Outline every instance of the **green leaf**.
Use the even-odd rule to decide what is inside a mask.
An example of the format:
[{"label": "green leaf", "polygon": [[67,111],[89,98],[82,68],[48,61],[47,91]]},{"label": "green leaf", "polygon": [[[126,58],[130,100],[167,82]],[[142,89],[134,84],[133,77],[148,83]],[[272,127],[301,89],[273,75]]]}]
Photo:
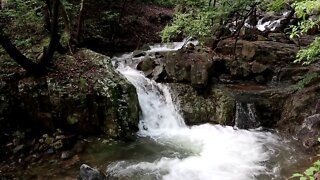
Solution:
[{"label": "green leaf", "polygon": [[313,176],[314,174],[317,170],[317,168],[313,167],[309,167],[311,168],[306,169],[304,173],[309,176]]},{"label": "green leaf", "polygon": [[303,177],[304,175],[300,173],[294,173],[291,177],[291,178],[298,177]]},{"label": "green leaf", "polygon": [[307,178],[305,177],[300,177],[300,180],[307,180]]}]

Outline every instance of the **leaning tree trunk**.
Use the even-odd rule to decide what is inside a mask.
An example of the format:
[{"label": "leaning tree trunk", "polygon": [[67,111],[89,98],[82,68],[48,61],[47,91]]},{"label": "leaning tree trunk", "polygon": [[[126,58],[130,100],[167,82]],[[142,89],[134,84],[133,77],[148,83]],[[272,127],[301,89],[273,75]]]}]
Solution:
[{"label": "leaning tree trunk", "polygon": [[[44,54],[40,60],[40,63],[38,64],[29,59],[21,53],[5,34],[3,30],[4,25],[0,23],[0,43],[2,46],[13,60],[15,61],[29,73],[34,74],[41,74],[45,71],[45,67],[49,64],[53,57],[53,55],[56,49],[57,44],[59,43],[58,26],[59,2],[59,0],[54,0],[53,3],[52,18],[50,28],[51,26],[51,38],[49,46],[44,50]],[[48,7],[52,7],[49,0],[47,2]]]},{"label": "leaning tree trunk", "polygon": [[30,72],[33,71],[35,71],[37,68],[37,64],[32,61],[25,56],[17,49],[15,45],[13,45],[9,38],[5,35],[2,29],[0,29],[0,43],[2,46],[13,60],[17,62],[20,65],[26,70]]}]

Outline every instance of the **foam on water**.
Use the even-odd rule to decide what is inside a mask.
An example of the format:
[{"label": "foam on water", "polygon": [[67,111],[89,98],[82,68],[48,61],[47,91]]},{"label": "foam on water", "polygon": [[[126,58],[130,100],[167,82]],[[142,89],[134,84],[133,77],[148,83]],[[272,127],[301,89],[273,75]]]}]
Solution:
[{"label": "foam on water", "polygon": [[189,43],[191,43],[195,45],[197,45],[199,42],[195,40],[193,42],[190,37],[185,39],[181,42],[175,42],[160,44],[151,45],[149,50],[146,52],[163,52],[172,51],[176,51],[180,49],[185,45]]},{"label": "foam on water", "polygon": [[276,144],[278,140],[276,136],[270,133],[249,131],[245,130],[236,130],[232,127],[227,127],[207,124],[189,127],[185,125],[184,120],[178,112],[172,100],[169,89],[165,85],[159,84],[144,77],[142,73],[128,67],[122,67],[117,69],[136,87],[142,111],[142,115],[139,126],[139,135],[152,138],[157,142],[165,145],[175,147],[187,153],[187,157],[163,157],[153,162],[143,162],[121,161],[112,163],[108,168],[108,174],[110,174],[118,179],[153,179],[176,180],[243,180],[254,179],[261,174],[275,173],[271,169],[267,169],[265,162],[269,159],[271,151],[267,144]]}]

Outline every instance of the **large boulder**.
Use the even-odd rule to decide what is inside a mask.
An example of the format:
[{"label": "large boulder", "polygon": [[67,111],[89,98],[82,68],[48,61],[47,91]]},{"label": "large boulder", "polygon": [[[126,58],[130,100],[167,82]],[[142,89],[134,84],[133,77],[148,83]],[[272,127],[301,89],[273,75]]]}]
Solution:
[{"label": "large boulder", "polygon": [[190,82],[192,86],[199,87],[203,87],[207,86],[210,73],[212,66],[212,54],[208,52],[204,51],[198,51],[191,46],[191,47],[184,48],[177,51],[168,53],[165,57],[165,68],[168,78],[176,82]]},{"label": "large boulder", "polygon": [[319,82],[320,80],[318,76],[315,81],[308,87],[298,87],[299,90],[296,92],[291,94],[287,99],[284,105],[280,120],[277,125],[278,129],[283,133],[289,136],[295,136],[297,140],[301,143],[306,150],[314,152],[320,148],[318,139],[320,134],[320,87]]},{"label": "large boulder", "polygon": [[177,83],[185,82],[189,83],[193,86],[202,88],[207,86],[210,82],[210,77],[213,71],[213,58],[212,52],[205,48],[198,46],[196,46],[190,43],[186,46],[176,51],[162,52],[157,52],[154,54],[150,54],[140,59],[136,69],[143,71],[146,76],[151,78],[159,82],[179,82]]},{"label": "large boulder", "polygon": [[246,79],[253,79],[259,83],[265,83],[271,81],[276,72],[281,70],[281,68],[293,62],[297,53],[299,49],[295,44],[289,44],[280,42],[272,41],[253,41],[239,40],[236,42],[232,39],[226,39],[219,42],[217,46],[216,51],[220,57],[224,57],[225,65],[231,76],[235,78]]},{"label": "large boulder", "polygon": [[54,62],[57,70],[45,76],[38,78],[31,77],[20,80],[18,86],[18,97],[21,108],[27,115],[23,118],[31,119],[36,126],[49,129],[62,128],[75,132],[83,134],[98,134],[102,132],[111,137],[118,137],[122,138],[131,137],[138,128],[139,114],[139,105],[135,87],[127,81],[125,77],[115,70],[108,57],[83,48],[73,56],[63,56]]},{"label": "large boulder", "polygon": [[180,106],[181,111],[186,123],[189,125],[208,123],[226,125],[232,125],[234,117],[235,105],[235,101],[233,97],[229,91],[225,89],[217,88],[211,88],[207,93],[199,92],[190,85],[186,84],[176,83],[169,84],[169,85],[176,99]]},{"label": "large boulder", "polygon": [[280,64],[293,62],[291,61],[295,59],[296,54],[299,49],[295,44],[290,44],[272,41],[254,41],[238,40],[235,47],[235,40],[231,39],[227,39],[219,42],[219,43],[216,49],[217,52],[225,54],[236,54],[237,58],[249,62],[255,61],[262,64]]},{"label": "large boulder", "polygon": [[230,85],[225,87],[234,95],[236,102],[236,107],[235,124],[237,127],[245,129],[256,128],[260,126],[268,128],[274,128],[280,119],[283,107],[286,100],[295,90],[291,86],[287,87],[281,87],[281,88],[261,86],[254,84],[250,84],[248,83],[246,84]]}]

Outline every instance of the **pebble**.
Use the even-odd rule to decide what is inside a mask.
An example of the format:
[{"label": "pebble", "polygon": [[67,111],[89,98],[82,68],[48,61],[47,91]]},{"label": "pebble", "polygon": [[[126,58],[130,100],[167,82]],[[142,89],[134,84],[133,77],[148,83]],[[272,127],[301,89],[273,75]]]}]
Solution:
[{"label": "pebble", "polygon": [[72,156],[69,155],[72,154],[68,151],[63,151],[61,154],[61,159],[66,160],[64,159],[68,159]]}]

